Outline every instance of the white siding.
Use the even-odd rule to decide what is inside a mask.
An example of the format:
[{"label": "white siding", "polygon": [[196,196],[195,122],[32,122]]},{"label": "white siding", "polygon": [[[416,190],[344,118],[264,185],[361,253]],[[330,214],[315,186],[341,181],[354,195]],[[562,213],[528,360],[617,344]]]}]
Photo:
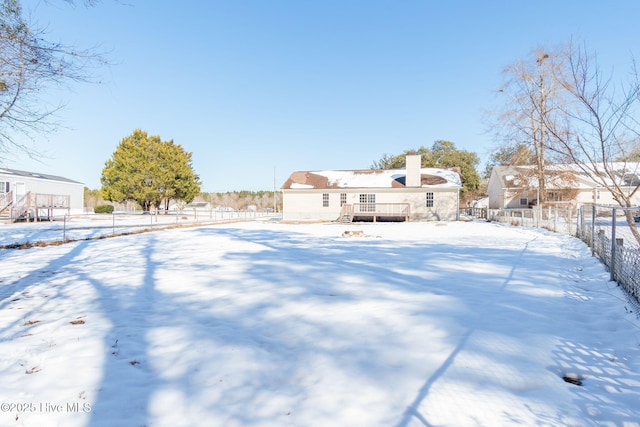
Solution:
[{"label": "white siding", "polygon": [[[516,171],[507,167],[496,166],[492,169],[492,173],[488,185],[489,208],[493,209],[512,208],[524,208],[519,203],[520,196],[516,194],[515,189],[504,188],[503,176],[507,174],[514,175]],[[595,187],[597,184],[585,177],[579,175],[576,187],[578,194],[575,201],[577,205],[589,204],[593,203],[607,205],[617,205],[610,192],[602,187]],[[637,192],[632,199],[633,205],[640,205],[640,192]],[[529,200],[538,199],[534,188],[528,195]],[[625,190],[629,195],[634,189],[628,186]],[[634,167],[631,163],[627,166]]]},{"label": "white siding", "polygon": [[489,209],[500,209],[505,207],[505,199],[504,201],[505,192],[500,174],[498,172],[496,167],[493,167],[491,175],[488,184],[487,192],[489,200],[488,205]]},{"label": "white siding", "polygon": [[11,174],[0,173],[0,181],[8,181],[12,190],[16,187],[17,183],[24,183],[25,192],[44,194],[66,195],[70,196],[70,213],[75,214],[83,213],[84,209],[84,185],[80,183],[64,181],[57,181],[49,179]]},{"label": "white siding", "polygon": [[[340,190],[328,190],[283,190],[283,220],[297,220],[306,221],[315,220],[330,221],[338,219],[341,210],[340,203],[340,193],[347,193],[347,204],[358,203],[357,195]],[[323,207],[323,193],[329,193],[329,207]]]},{"label": "white siding", "polygon": [[[369,188],[353,189],[283,190],[283,220],[313,220],[332,221],[338,219],[341,210],[340,201],[340,194],[345,193],[347,197],[347,204],[359,203],[359,194],[375,194],[375,203],[409,203],[411,216],[410,220],[415,221],[430,220],[456,220],[458,213],[458,189],[444,188],[425,188],[399,189],[373,189]],[[434,207],[426,207],[426,192],[434,192]],[[329,207],[323,207],[323,193],[329,193]]]},{"label": "white siding", "polygon": [[[609,191],[604,188],[593,188],[595,189],[581,188],[577,198],[578,205],[594,203],[605,205],[618,205]],[[637,192],[632,199],[632,203],[637,206],[640,206],[640,192]],[[630,194],[633,190],[633,188],[627,188],[626,194]]]}]

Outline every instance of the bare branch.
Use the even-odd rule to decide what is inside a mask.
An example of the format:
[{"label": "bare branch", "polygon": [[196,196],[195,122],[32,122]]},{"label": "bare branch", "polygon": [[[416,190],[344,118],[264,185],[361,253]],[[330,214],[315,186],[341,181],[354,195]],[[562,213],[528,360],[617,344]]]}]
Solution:
[{"label": "bare branch", "polygon": [[24,18],[22,9],[18,0],[0,0],[0,158],[17,150],[33,155],[25,145],[16,142],[19,135],[32,139],[34,134],[53,132],[59,125],[55,117],[62,105],[48,107],[42,103],[42,94],[46,89],[75,82],[90,82],[89,71],[91,67],[105,65],[102,55],[93,49],[81,50],[60,44],[48,42],[44,30],[33,26]]}]

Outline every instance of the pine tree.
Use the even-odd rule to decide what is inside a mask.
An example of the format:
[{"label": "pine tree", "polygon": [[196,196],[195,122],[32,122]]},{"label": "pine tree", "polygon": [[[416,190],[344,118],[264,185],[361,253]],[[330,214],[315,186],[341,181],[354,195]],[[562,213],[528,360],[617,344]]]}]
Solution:
[{"label": "pine tree", "polygon": [[180,146],[171,141],[162,141],[159,136],[149,136],[146,131],[137,129],[129,136],[124,138],[113,154],[111,158],[107,160],[103,169],[101,180],[103,197],[107,200],[118,202],[123,202],[127,200],[135,200],[145,211],[162,206],[168,208],[170,200],[179,200],[189,203],[200,191],[200,181],[192,166],[192,154],[186,151]]}]

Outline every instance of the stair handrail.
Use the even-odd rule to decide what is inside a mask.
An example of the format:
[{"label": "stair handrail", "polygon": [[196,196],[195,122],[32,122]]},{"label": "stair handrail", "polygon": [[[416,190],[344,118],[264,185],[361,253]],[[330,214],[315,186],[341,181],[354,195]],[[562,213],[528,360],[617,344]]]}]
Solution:
[{"label": "stair handrail", "polygon": [[0,213],[1,213],[11,206],[13,202],[13,192],[11,189],[11,191],[4,193],[0,193]]},{"label": "stair handrail", "polygon": [[15,221],[28,212],[28,202],[31,196],[31,192],[28,192],[15,202],[11,210],[11,221]]},{"label": "stair handrail", "polygon": [[352,205],[350,204],[345,204],[341,206],[341,208],[338,220],[342,221],[346,218],[344,217],[349,217],[349,220],[351,220],[352,212]]}]

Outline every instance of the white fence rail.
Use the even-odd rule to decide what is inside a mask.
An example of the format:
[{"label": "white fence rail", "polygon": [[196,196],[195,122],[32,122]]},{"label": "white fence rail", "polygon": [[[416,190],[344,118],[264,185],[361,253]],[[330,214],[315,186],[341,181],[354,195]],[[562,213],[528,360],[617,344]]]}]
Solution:
[{"label": "white fence rail", "polygon": [[577,213],[577,208],[569,206],[567,207],[553,207],[522,209],[487,209],[487,220],[507,223],[516,226],[525,226],[529,227],[544,228],[556,232],[573,235],[575,232],[575,224]]},{"label": "white fence rail", "polygon": [[54,217],[52,221],[33,223],[17,223],[4,225],[2,230],[12,230],[11,235],[16,236],[9,241],[5,240],[0,244],[0,248],[19,248],[51,243],[102,238],[116,235],[129,234],[150,230],[183,226],[192,226],[212,224],[217,222],[234,221],[244,221],[278,219],[281,215],[276,213],[249,211],[185,211],[181,213],[167,215],[145,212],[120,212],[109,214],[62,215],[58,217]]}]

